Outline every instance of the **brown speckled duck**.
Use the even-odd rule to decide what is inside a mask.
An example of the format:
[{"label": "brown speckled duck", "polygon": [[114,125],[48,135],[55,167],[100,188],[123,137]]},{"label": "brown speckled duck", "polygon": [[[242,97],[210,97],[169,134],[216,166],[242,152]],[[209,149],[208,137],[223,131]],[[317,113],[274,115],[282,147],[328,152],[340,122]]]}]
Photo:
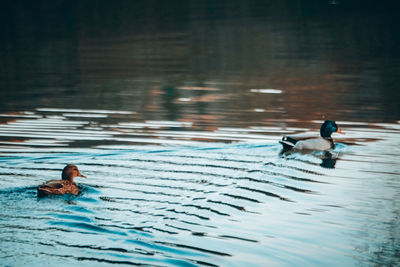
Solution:
[{"label": "brown speckled duck", "polygon": [[83,175],[78,170],[77,166],[71,164],[67,164],[64,168],[62,172],[62,180],[51,180],[41,185],[37,188],[39,197],[49,195],[55,195],[72,194],[76,195],[79,193],[79,189],[76,183],[73,181],[75,177],[79,176],[85,178],[87,177]]}]

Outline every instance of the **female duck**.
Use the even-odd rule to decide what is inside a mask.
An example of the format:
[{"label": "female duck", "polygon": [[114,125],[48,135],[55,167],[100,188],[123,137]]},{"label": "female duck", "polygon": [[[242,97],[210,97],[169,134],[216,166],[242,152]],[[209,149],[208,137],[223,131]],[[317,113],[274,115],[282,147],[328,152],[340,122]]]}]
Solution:
[{"label": "female duck", "polygon": [[77,176],[85,178],[87,177],[83,175],[78,170],[77,166],[71,164],[67,164],[64,168],[62,172],[62,180],[51,180],[41,185],[37,188],[38,192],[38,196],[55,195],[72,194],[76,195],[79,193],[79,189],[77,185],[73,180]]},{"label": "female duck", "polygon": [[279,142],[282,144],[285,151],[293,149],[298,150],[312,150],[325,151],[335,147],[331,134],[334,132],[342,133],[342,132],[334,121],[328,120],[321,125],[320,131],[320,137],[313,137],[301,135],[285,136]]}]

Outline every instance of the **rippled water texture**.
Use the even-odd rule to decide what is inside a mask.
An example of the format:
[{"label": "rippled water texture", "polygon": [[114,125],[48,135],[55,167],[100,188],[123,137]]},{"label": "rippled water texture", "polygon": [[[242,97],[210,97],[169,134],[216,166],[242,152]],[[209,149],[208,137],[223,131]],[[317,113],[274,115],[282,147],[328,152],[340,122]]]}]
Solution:
[{"label": "rippled water texture", "polygon": [[[9,119],[7,124],[0,125],[1,136],[15,139],[1,142],[1,243],[2,262],[17,265],[52,261],[62,264],[78,264],[110,263],[158,265],[249,265],[280,264],[297,265],[320,264],[397,263],[399,247],[399,164],[399,124],[368,124],[339,122],[347,134],[339,139],[336,149],[330,153],[294,154],[280,154],[281,146],[276,142],[282,133],[298,132],[298,128],[257,127],[241,128],[220,128],[212,132],[196,131],[191,124],[171,121],[122,122],[134,120],[129,112],[94,111],[81,110],[70,117],[63,110],[42,109],[35,111],[3,116]],[[70,162],[76,163],[88,179],[79,179],[82,195],[37,199],[35,186],[51,178],[59,178],[61,167]],[[320,121],[311,124],[318,128]]]},{"label": "rippled water texture", "polygon": [[[303,1],[189,1],[82,1],[76,2],[57,0],[50,3],[42,1],[9,3],[1,10],[0,107],[0,266],[121,266],[128,265],[163,266],[337,266],[400,265],[400,166],[399,57],[398,53],[397,16],[394,7],[371,1]],[[345,135],[334,134],[336,148],[328,152],[283,153],[278,142],[283,135],[307,131],[317,132],[322,122],[327,118],[336,120]],[[37,198],[36,186],[48,180],[59,178],[66,163],[75,163],[87,179],[76,178],[82,194]]]}]

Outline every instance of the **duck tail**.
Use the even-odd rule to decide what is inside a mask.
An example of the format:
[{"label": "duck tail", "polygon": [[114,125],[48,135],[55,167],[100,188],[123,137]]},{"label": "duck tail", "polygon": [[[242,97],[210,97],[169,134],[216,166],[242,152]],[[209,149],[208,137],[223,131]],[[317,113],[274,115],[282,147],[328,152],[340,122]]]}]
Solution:
[{"label": "duck tail", "polygon": [[52,193],[46,188],[42,187],[38,187],[38,189],[37,187],[38,197],[44,197],[49,195]]},{"label": "duck tail", "polygon": [[288,150],[294,148],[294,147],[298,141],[296,139],[286,136],[284,136],[281,141],[279,141],[283,146],[284,150]]},{"label": "duck tail", "polygon": [[37,187],[38,197],[42,197],[50,195],[58,195],[62,194],[59,190],[60,187],[56,188],[44,185]]}]

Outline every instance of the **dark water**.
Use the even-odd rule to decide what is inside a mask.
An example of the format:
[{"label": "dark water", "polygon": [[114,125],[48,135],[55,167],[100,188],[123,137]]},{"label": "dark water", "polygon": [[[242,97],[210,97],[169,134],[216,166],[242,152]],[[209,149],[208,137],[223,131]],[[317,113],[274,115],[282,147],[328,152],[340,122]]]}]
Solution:
[{"label": "dark water", "polygon": [[[272,1],[17,1],[5,3],[0,11],[0,229],[0,262],[6,266],[70,265],[90,266],[129,265],[182,266],[203,265],[240,266],[381,265],[394,266],[400,264],[400,181],[400,137],[399,81],[400,66],[397,4],[374,1]],[[322,121],[329,118],[337,121],[346,135],[335,135],[336,148],[328,153],[323,152],[282,154],[278,141],[284,134],[318,130]],[[37,199],[35,187],[46,180],[58,178],[65,163],[75,163],[89,179],[78,179],[82,195]]]}]

